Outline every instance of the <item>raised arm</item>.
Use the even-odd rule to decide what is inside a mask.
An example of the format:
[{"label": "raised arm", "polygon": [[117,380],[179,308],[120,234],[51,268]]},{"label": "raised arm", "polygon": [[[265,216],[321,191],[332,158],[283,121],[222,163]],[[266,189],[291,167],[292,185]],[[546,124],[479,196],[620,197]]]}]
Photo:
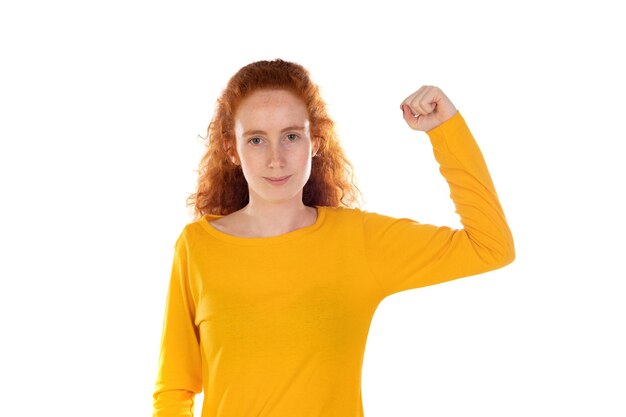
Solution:
[{"label": "raised arm", "polygon": [[405,121],[412,129],[426,131],[432,144],[434,155],[440,166],[440,171],[448,183],[457,212],[464,227],[460,229],[421,223],[410,218],[395,218],[375,213],[364,212],[363,221],[366,255],[371,269],[378,279],[383,297],[399,291],[430,285],[462,277],[478,274],[502,267],[512,262],[515,257],[514,241],[482,154],[465,121],[449,99],[438,87],[424,86],[408,97],[401,104]]}]

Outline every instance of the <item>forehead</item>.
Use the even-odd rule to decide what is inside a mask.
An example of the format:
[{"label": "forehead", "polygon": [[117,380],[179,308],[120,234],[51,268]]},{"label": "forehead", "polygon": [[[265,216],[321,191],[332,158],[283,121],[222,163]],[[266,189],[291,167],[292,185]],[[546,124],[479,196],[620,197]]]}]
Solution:
[{"label": "forehead", "polygon": [[235,114],[235,121],[242,123],[257,123],[263,121],[277,121],[287,118],[296,121],[300,121],[308,116],[306,107],[303,101],[293,93],[285,90],[259,90],[252,93],[241,102]]}]

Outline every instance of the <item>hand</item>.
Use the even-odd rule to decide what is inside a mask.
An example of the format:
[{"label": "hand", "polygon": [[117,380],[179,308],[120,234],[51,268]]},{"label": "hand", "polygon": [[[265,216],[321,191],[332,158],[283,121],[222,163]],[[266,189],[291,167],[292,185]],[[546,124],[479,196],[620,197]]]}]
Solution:
[{"label": "hand", "polygon": [[425,132],[438,126],[456,114],[457,110],[453,104],[440,88],[433,86],[424,85],[419,89],[404,100],[400,106],[405,120],[411,129]]}]

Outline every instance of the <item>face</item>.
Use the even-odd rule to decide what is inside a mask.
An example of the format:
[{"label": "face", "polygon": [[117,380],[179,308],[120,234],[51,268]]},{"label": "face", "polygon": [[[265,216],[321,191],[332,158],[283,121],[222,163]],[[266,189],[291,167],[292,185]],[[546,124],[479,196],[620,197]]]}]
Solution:
[{"label": "face", "polygon": [[[302,201],[302,189],[310,177],[311,159],[317,149],[311,139],[307,110],[303,101],[292,93],[284,90],[259,90],[252,93],[241,102],[236,112],[234,120],[235,124],[236,147],[239,158],[231,153],[231,159],[240,165],[249,187],[250,201],[261,199],[269,202]],[[288,177],[281,181],[271,181],[271,179]]]}]

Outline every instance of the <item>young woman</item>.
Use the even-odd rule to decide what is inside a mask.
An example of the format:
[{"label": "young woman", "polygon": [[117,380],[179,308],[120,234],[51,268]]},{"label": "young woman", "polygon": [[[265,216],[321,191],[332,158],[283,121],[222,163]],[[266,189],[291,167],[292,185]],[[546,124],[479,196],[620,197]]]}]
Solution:
[{"label": "young woman", "polygon": [[363,416],[360,385],[362,360],[370,321],[380,301],[394,293],[495,270],[511,263],[516,258],[513,239],[482,154],[466,123],[449,98],[436,86],[423,86],[400,103],[402,114],[410,129],[427,132],[464,228],[460,229],[424,224],[412,219],[391,217],[353,207],[359,193],[354,183],[352,167],[344,155],[318,89],[303,66],[278,59],[251,63],[234,74],[218,101],[215,114],[208,130],[208,150],[202,159],[197,192],[189,198],[197,217],[185,226],[176,242],[164,320],[157,380],[153,398],[154,416],[192,416],[194,395],[204,391],[202,417]]}]

